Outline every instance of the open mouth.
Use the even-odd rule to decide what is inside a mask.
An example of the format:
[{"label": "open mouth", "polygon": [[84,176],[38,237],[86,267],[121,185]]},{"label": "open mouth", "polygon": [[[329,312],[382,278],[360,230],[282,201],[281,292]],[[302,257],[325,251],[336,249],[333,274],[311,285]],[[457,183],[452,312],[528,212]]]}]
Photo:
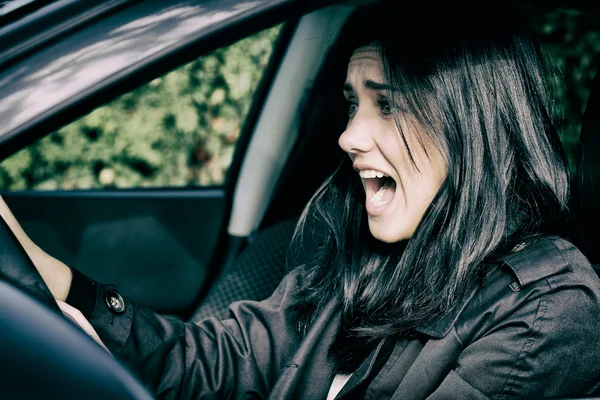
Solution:
[{"label": "open mouth", "polygon": [[359,174],[364,181],[365,185],[367,211],[376,211],[388,205],[394,197],[396,190],[396,184],[395,180],[379,171],[371,170],[362,170]]}]

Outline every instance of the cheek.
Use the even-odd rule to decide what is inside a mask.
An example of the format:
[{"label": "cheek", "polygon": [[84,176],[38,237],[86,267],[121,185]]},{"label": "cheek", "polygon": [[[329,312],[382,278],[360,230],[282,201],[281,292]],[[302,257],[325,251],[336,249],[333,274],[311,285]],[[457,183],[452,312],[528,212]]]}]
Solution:
[{"label": "cheek", "polygon": [[438,147],[430,137],[426,135],[421,135],[417,138],[415,134],[410,140],[409,144],[416,167],[421,173],[435,179],[436,181],[443,180],[447,172],[447,161]]},{"label": "cheek", "polygon": [[427,152],[429,157],[425,157],[425,161],[418,164],[421,171],[420,177],[422,188],[422,199],[428,206],[436,195],[440,188],[447,174],[447,170],[446,163],[443,157],[435,147]]},{"label": "cheek", "polygon": [[428,150],[429,157],[428,162],[428,167],[431,172],[433,182],[436,187],[439,188],[445,179],[448,172],[447,161],[443,155],[436,146],[431,146]]},{"label": "cheek", "polygon": [[400,180],[399,189],[413,194],[416,200],[422,201],[424,196],[428,198],[435,195],[447,175],[447,163],[445,158],[432,140],[425,134],[420,134],[408,124],[404,130],[404,139],[394,121],[390,120],[376,126],[378,147],[396,172]]},{"label": "cheek", "polygon": [[[404,157],[399,157],[397,170],[404,190],[407,201],[415,206],[419,205],[426,208],[433,199],[437,193],[447,175],[447,164],[445,159],[436,146],[430,145],[425,150],[419,142],[418,144],[411,146],[411,154],[409,155],[404,146],[402,148],[404,153]],[[411,159],[411,155],[414,162]]]},{"label": "cheek", "polygon": [[393,129],[388,128],[384,130],[382,135],[379,136],[382,138],[379,142],[379,146],[384,156],[399,176],[401,178],[410,174],[414,167],[411,161],[411,156],[408,151],[403,139],[397,128]]}]

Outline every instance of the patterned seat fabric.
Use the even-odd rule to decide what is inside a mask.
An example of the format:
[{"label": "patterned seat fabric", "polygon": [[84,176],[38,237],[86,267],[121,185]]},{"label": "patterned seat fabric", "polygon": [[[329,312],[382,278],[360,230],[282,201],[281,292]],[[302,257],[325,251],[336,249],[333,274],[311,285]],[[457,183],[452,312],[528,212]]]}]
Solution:
[{"label": "patterned seat fabric", "polygon": [[270,296],[287,272],[286,255],[298,218],[293,218],[274,225],[252,236],[249,244],[240,254],[229,269],[228,273],[215,284],[194,314],[191,320],[196,323],[213,316],[222,319],[226,318],[228,306],[234,301],[243,300],[262,300]]}]

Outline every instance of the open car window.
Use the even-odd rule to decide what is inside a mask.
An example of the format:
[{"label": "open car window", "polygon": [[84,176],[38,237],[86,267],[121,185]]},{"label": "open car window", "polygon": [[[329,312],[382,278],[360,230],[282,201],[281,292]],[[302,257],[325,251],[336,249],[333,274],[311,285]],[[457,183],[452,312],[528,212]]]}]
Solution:
[{"label": "open car window", "polygon": [[265,71],[282,26],[278,25],[198,58],[117,98],[75,121],[46,136],[6,159],[0,165],[0,189],[4,191],[29,190],[113,189],[163,187],[216,186],[223,185],[254,94]]}]

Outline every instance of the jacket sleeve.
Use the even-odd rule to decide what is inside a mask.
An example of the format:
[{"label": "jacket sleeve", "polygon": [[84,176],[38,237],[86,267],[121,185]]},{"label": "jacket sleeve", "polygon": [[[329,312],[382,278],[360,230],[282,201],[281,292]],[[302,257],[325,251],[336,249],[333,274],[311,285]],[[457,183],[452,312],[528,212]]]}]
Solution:
[{"label": "jacket sleeve", "polygon": [[298,342],[293,315],[289,310],[294,290],[298,284],[298,273],[294,271],[285,277],[271,297],[261,302],[246,301],[233,303],[229,311],[230,318],[226,320],[208,319],[198,324],[186,323],[176,318],[159,315],[146,308],[139,307],[126,298],[118,297],[124,304],[124,308],[109,304],[117,292],[113,285],[97,285],[97,295],[90,321],[109,350],[124,362],[161,399],[192,399],[265,398],[274,384],[280,370],[291,357]]},{"label": "jacket sleeve", "polygon": [[[484,334],[475,338],[472,342],[466,343],[454,367],[429,399],[434,400],[464,398],[477,399],[536,398],[570,396],[595,393],[600,385],[600,354],[597,350],[600,346],[600,306],[598,285],[592,287],[587,283],[579,285],[577,283],[566,286],[558,284],[550,276],[544,284],[549,286],[551,290],[529,291],[527,296],[516,296],[521,299],[519,304],[498,304],[495,309],[484,310],[490,316],[479,321],[484,325],[486,320],[495,320],[485,330]],[[504,307],[515,310],[508,314],[498,312]],[[476,332],[477,327],[462,327]]]}]

